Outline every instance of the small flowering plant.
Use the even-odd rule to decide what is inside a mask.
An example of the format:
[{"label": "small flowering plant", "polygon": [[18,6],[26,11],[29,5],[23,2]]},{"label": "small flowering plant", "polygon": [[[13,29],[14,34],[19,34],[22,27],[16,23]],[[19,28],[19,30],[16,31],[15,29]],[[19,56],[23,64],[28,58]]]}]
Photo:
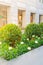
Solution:
[{"label": "small flowering plant", "polygon": [[34,40],[35,39],[35,35],[32,35],[32,38],[30,39]]},{"label": "small flowering plant", "polygon": [[31,50],[31,47],[26,48],[29,50]]},{"label": "small flowering plant", "polygon": [[27,41],[29,41],[29,38],[27,38]]},{"label": "small flowering plant", "polygon": [[36,45],[38,42],[36,39],[35,41]]},{"label": "small flowering plant", "polygon": [[12,50],[14,48],[10,47],[9,46],[9,50]]},{"label": "small flowering plant", "polygon": [[22,44],[24,44],[23,40],[21,43]]},{"label": "small flowering plant", "polygon": [[36,35],[32,35],[32,38],[36,37],[34,36]]}]

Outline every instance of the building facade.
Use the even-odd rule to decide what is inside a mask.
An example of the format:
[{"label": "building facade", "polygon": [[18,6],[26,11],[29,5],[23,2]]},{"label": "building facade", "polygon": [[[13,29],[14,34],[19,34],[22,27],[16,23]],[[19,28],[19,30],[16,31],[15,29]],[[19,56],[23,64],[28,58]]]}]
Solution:
[{"label": "building facade", "polygon": [[35,22],[33,23],[38,23],[43,22],[43,0],[0,0],[0,27],[2,27],[4,25],[11,23],[15,24],[21,27],[21,28],[25,28],[27,25],[27,24],[31,23]]}]

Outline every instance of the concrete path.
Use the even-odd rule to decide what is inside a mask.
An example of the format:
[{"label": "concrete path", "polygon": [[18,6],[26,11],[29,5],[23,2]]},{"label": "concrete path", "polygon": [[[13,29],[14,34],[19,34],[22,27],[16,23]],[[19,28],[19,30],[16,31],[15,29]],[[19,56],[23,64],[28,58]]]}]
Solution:
[{"label": "concrete path", "polygon": [[1,59],[0,60],[0,65],[43,65],[43,46],[40,47],[27,53],[21,56],[20,56],[16,59],[15,59],[8,61]]}]

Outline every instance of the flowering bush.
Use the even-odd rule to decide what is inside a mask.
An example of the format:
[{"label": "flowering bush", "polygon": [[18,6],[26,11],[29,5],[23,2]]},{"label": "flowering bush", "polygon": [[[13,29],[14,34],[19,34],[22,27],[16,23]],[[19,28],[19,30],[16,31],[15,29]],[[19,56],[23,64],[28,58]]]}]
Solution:
[{"label": "flowering bush", "polygon": [[39,25],[37,24],[28,24],[25,30],[26,37],[30,39],[32,38],[32,35],[40,36],[41,34],[41,30]]},{"label": "flowering bush", "polygon": [[[39,25],[36,24],[30,24],[27,27],[24,34],[21,35],[21,31],[18,26],[14,25],[14,24],[9,24],[3,27],[0,29],[0,57],[1,57],[7,60],[10,60],[17,57],[20,55],[24,54],[25,53],[32,50],[33,49],[37,48],[37,47],[39,47],[39,46],[43,45],[43,33],[42,34],[40,30],[41,30],[41,28],[39,27]],[[43,28],[42,29],[43,29]],[[43,31],[43,30],[42,30]],[[18,44],[19,43],[19,44]],[[16,44],[16,45],[15,44]],[[13,46],[12,46],[13,45]]]},{"label": "flowering bush", "polygon": [[0,55],[1,57],[7,60],[9,60],[17,57],[18,55],[18,49],[16,48],[10,47],[7,43],[3,42],[5,43],[0,44],[0,53],[1,51]]},{"label": "flowering bush", "polygon": [[26,53],[28,51],[27,47],[29,47],[25,44],[20,44],[17,46],[19,50],[18,51],[19,56],[20,55]]},{"label": "flowering bush", "polygon": [[29,38],[27,38],[25,34],[22,34],[21,41],[22,41],[27,44],[29,43]]},{"label": "flowering bush", "polygon": [[0,41],[6,42],[10,42],[10,45],[15,46],[16,41],[17,42],[20,42],[21,38],[21,31],[19,27],[14,24],[7,24],[7,25],[1,28],[0,31]]}]

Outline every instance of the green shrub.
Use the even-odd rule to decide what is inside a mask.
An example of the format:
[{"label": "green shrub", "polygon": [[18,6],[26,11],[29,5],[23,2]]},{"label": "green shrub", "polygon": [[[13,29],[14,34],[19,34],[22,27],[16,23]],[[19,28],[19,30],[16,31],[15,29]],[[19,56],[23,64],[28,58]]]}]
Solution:
[{"label": "green shrub", "polygon": [[0,57],[6,59],[6,60],[10,60],[14,58],[17,58],[18,56],[23,54],[29,51],[42,45],[43,45],[43,40],[42,39],[37,37],[35,40],[29,40],[29,43],[28,44],[23,42],[23,41],[19,44],[17,44],[17,46],[15,48],[10,46],[8,43],[4,42],[0,42]]},{"label": "green shrub", "polygon": [[43,41],[43,34],[41,34],[41,38]]},{"label": "green shrub", "polygon": [[[26,27],[25,32],[25,33],[21,35],[21,31],[18,26],[17,26],[14,24],[7,24],[7,25],[1,28],[0,31],[0,42],[1,40],[0,45],[0,57],[1,57],[7,60],[10,60],[19,56],[20,55],[21,55],[29,51],[42,45],[43,45],[43,34],[42,31],[43,33],[43,28],[40,28],[42,27],[43,25],[42,24],[39,24],[40,25],[37,24],[30,24]],[[42,25],[42,26],[39,26],[41,25]],[[41,37],[40,38],[40,36],[41,36]],[[29,41],[29,39],[30,39],[30,40]],[[19,44],[18,45],[18,43],[19,43]],[[11,45],[11,46],[10,47],[10,45]],[[15,45],[16,45],[16,46],[15,47]]]},{"label": "green shrub", "polygon": [[39,25],[41,29],[41,34],[43,34],[43,23],[40,23]]},{"label": "green shrub", "polygon": [[38,40],[41,47],[43,44],[43,39],[39,39],[41,40]]},{"label": "green shrub", "polygon": [[3,42],[5,43],[0,44],[0,57],[1,57],[7,60],[10,60],[17,57],[18,55],[18,49],[16,48],[10,47],[7,43]]},{"label": "green shrub", "polygon": [[41,45],[38,40],[30,40],[29,45],[32,49],[39,47]]},{"label": "green shrub", "polygon": [[33,35],[40,36],[41,33],[40,28],[38,24],[28,24],[25,30],[26,37],[30,38],[31,40],[32,36]]},{"label": "green shrub", "polygon": [[20,42],[21,38],[21,31],[19,27],[14,24],[7,24],[7,25],[1,28],[0,31],[0,41],[9,42],[10,42],[10,43],[13,47],[16,42]]},{"label": "green shrub", "polygon": [[18,55],[20,55],[26,53],[28,51],[27,47],[28,49],[28,45],[24,44],[19,44],[17,45],[18,49]]},{"label": "green shrub", "polygon": [[18,50],[15,48],[11,49],[13,50],[9,50],[5,52],[4,51],[4,55],[3,58],[7,60],[10,60],[17,57],[18,55]]},{"label": "green shrub", "polygon": [[21,41],[22,41],[27,44],[29,43],[29,38],[27,38],[25,34],[22,34]]}]

